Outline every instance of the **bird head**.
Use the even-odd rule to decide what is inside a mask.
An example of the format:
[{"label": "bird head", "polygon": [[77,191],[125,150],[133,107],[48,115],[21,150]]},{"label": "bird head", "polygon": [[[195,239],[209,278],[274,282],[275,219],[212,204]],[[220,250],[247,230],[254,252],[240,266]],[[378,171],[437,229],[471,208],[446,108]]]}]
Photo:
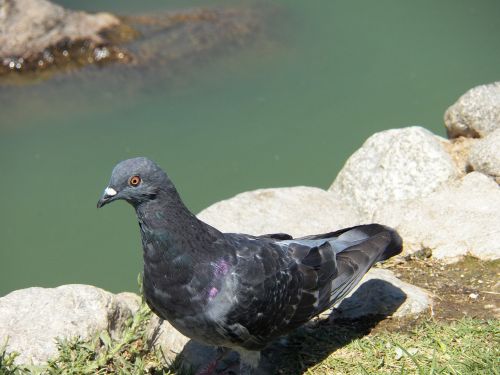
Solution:
[{"label": "bird head", "polygon": [[97,203],[97,207],[99,208],[115,200],[122,199],[126,201],[135,207],[144,202],[154,199],[160,190],[171,184],[166,174],[156,163],[145,157],[138,157],[119,162],[114,168],[111,175],[110,181],[103,194]]}]

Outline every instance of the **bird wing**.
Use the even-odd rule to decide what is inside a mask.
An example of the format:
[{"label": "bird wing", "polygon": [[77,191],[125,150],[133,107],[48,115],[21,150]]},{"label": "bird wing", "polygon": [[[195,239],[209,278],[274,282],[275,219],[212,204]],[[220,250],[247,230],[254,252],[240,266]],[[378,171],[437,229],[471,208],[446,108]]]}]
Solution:
[{"label": "bird wing", "polygon": [[256,237],[240,235],[233,239],[238,261],[234,273],[238,277],[235,302],[227,312],[226,318],[228,335],[239,345],[251,350],[261,349],[271,340],[303,324],[319,313],[332,306],[352,290],[363,276],[376,261],[385,259],[401,251],[401,239],[392,229],[376,224],[354,227],[330,233],[293,239],[282,234]]}]

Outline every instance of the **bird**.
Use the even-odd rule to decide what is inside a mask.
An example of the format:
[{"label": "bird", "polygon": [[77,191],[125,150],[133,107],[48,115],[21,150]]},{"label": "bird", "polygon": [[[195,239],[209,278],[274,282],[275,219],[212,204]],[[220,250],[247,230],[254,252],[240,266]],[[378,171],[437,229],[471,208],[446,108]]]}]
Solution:
[{"label": "bird", "polygon": [[[236,351],[240,356],[240,374],[254,374],[259,365],[260,351],[272,342],[294,330],[337,303],[350,292],[373,265],[400,253],[402,248],[402,239],[395,230],[381,224],[366,224],[324,233],[295,238],[285,233],[254,235],[238,233],[224,233],[197,218],[185,205],[171,179],[155,162],[145,157],[136,157],[119,162],[112,171],[109,182],[97,204],[98,208],[117,200],[124,200],[135,208],[141,235],[144,265],[143,272],[143,292],[145,300],[153,312],[186,336],[201,343]],[[197,373],[204,374],[216,369],[209,364],[210,371]]]}]

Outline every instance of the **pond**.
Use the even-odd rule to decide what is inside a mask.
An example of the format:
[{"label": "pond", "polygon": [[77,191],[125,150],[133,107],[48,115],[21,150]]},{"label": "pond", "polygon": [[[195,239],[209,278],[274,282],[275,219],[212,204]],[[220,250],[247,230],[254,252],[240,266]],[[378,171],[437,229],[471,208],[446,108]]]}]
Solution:
[{"label": "pond", "polygon": [[[0,86],[0,166],[2,174],[0,230],[0,296],[18,288],[76,283],[92,284],[113,291],[138,291],[137,277],[142,267],[139,233],[133,209],[122,202],[97,211],[96,202],[107,183],[112,168],[117,161],[139,155],[151,157],[169,172],[187,205],[196,213],[217,201],[255,188],[306,185],[328,188],[347,158],[375,131],[419,124],[444,137],[443,111],[469,88],[499,79],[500,2],[494,0],[390,1],[300,1],[296,0],[238,4],[275,8],[264,37],[239,49],[231,49],[172,71],[167,65],[125,75],[119,66],[109,65],[89,76],[83,71],[26,84]],[[234,6],[235,1],[92,1],[59,0],[64,6],[92,11],[104,10],[120,14],[145,14],[196,6]]]}]

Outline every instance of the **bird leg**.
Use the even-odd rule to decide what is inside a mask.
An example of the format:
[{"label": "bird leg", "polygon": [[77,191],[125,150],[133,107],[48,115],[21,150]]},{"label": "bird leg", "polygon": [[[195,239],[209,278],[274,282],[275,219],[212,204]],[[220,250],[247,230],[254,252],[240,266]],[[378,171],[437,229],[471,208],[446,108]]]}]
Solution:
[{"label": "bird leg", "polygon": [[230,351],[230,349],[222,347],[218,347],[217,350],[217,356],[210,362],[205,366],[200,369],[196,372],[196,375],[212,375],[216,374],[217,364],[218,366],[219,361],[223,359]]},{"label": "bird leg", "polygon": [[260,355],[260,351],[254,351],[246,350],[239,348],[237,350],[240,355],[240,368],[239,375],[252,375],[256,374],[256,370],[259,365],[261,356]]},{"label": "bird leg", "polygon": [[247,363],[241,362],[240,363],[240,368],[239,375],[254,375],[255,373],[255,368],[251,365]]}]

